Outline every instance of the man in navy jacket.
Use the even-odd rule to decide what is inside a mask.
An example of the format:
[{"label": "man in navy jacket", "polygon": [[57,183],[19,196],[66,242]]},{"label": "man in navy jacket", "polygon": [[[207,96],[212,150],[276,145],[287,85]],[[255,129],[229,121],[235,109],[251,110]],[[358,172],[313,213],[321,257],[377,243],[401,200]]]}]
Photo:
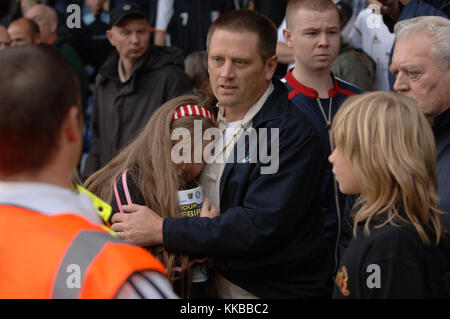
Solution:
[{"label": "man in navy jacket", "polygon": [[[332,256],[324,247],[323,222],[318,203],[319,186],[322,179],[321,144],[311,124],[304,114],[289,101],[285,84],[272,79],[277,63],[276,49],[277,31],[272,22],[260,13],[248,10],[236,10],[223,15],[213,23],[208,33],[208,65],[212,89],[219,102],[218,123],[219,129],[225,133],[225,149],[216,149],[219,154],[225,151],[227,163],[216,162],[210,163],[203,170],[201,180],[206,195],[215,207],[220,207],[220,215],[212,218],[163,218],[136,205],[126,209],[131,214],[115,214],[112,227],[121,237],[143,245],[164,244],[166,250],[194,255],[205,255],[213,257],[216,270],[216,291],[219,298],[294,298],[325,297],[329,293]],[[259,153],[263,144],[267,147],[272,161],[268,163],[260,156],[251,152],[254,140],[258,140]],[[253,130],[257,138],[245,138],[244,130]],[[241,141],[245,141],[245,148],[239,147]]]}]

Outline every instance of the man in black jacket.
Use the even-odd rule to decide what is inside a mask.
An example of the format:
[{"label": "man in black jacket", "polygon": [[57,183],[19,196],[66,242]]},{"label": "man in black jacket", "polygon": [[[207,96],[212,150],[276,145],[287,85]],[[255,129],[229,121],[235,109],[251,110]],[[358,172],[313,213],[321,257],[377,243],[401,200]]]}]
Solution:
[{"label": "man in black jacket", "polygon": [[100,69],[96,81],[94,96],[94,106],[91,125],[93,136],[90,153],[88,157],[83,175],[87,177],[106,164],[126,145],[135,137],[146,123],[153,112],[163,103],[191,89],[192,85],[182,66],[183,60],[183,54],[179,49],[162,47],[150,46],[150,29],[145,9],[134,3],[123,3],[111,10],[110,21],[111,29],[107,31],[108,39],[117,51],[111,54]]},{"label": "man in black jacket", "polygon": [[[438,182],[439,208],[447,214],[444,223],[446,230],[450,230],[450,175],[450,92],[447,87],[450,80],[450,22],[447,18],[432,16],[428,16],[404,20],[398,23],[395,28],[395,32],[397,39],[394,49],[392,63],[390,70],[396,78],[394,89],[398,92],[414,99],[429,121],[432,127],[436,143],[437,162],[436,167]],[[447,289],[450,297],[450,269],[447,269],[446,280]],[[450,241],[447,236],[446,245],[448,250],[445,255],[450,256]]]},{"label": "man in black jacket", "polygon": [[[213,23],[208,33],[208,65],[212,89],[218,101],[219,114],[217,120],[220,130],[225,133],[225,148],[216,149],[217,159],[226,154],[227,161],[214,160],[205,166],[201,178],[205,195],[215,207],[220,207],[220,215],[212,218],[161,218],[141,206],[133,205],[124,210],[131,212],[115,214],[112,227],[123,238],[144,245],[164,244],[167,250],[195,255],[208,255],[214,258],[217,273],[215,289],[219,298],[296,298],[323,297],[329,293],[332,256],[325,248],[322,215],[319,209],[317,196],[321,179],[321,155],[320,142],[312,126],[303,113],[290,102],[284,84],[272,78],[277,64],[276,48],[277,30],[271,21],[261,14],[250,10],[236,10],[223,15]],[[270,155],[270,163],[260,155],[264,146]],[[258,143],[259,154],[252,153],[255,139]]]}]

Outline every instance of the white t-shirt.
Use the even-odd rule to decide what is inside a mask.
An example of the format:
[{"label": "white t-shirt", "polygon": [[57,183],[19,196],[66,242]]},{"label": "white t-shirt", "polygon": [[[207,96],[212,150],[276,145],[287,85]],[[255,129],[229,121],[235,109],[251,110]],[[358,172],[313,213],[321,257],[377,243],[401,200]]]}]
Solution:
[{"label": "white t-shirt", "polygon": [[359,13],[350,32],[348,40],[355,48],[360,48],[364,51],[376,62],[377,66],[375,82],[377,90],[390,90],[388,78],[390,53],[395,39],[395,35],[389,31],[386,25],[384,24],[382,16],[378,14],[372,14],[372,9],[368,8]]}]

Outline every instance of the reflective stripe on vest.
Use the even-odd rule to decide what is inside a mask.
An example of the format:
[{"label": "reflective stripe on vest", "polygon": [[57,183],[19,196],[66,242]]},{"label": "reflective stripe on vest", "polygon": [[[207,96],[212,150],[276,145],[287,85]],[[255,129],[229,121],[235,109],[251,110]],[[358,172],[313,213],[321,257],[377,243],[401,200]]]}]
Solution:
[{"label": "reflective stripe on vest", "polygon": [[87,268],[88,268],[107,242],[122,243],[124,242],[106,233],[94,231],[81,231],[73,241],[66,253],[58,271],[55,282],[53,287],[52,298],[72,299],[79,298],[81,287],[74,287],[68,282],[71,271],[71,265],[77,265],[76,271],[80,270],[80,282],[83,283]]},{"label": "reflective stripe on vest", "polygon": [[[49,298],[114,298],[128,278],[135,273],[148,270],[155,271],[165,275],[164,266],[153,256],[143,248],[129,244],[108,234],[100,227],[91,223],[85,219],[72,213],[48,215],[24,208],[8,205],[0,205],[0,298],[36,298],[40,299]],[[74,273],[75,267],[78,273]]]}]

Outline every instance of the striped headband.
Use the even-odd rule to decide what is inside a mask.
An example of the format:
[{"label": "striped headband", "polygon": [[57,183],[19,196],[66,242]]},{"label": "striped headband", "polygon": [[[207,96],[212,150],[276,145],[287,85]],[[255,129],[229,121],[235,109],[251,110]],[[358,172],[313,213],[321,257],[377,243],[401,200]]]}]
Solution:
[{"label": "striped headband", "polygon": [[215,121],[214,114],[202,106],[191,104],[187,105],[185,105],[178,107],[175,111],[173,115],[172,120],[174,120],[187,116],[196,116],[194,115],[205,117],[211,119],[214,123]]}]

